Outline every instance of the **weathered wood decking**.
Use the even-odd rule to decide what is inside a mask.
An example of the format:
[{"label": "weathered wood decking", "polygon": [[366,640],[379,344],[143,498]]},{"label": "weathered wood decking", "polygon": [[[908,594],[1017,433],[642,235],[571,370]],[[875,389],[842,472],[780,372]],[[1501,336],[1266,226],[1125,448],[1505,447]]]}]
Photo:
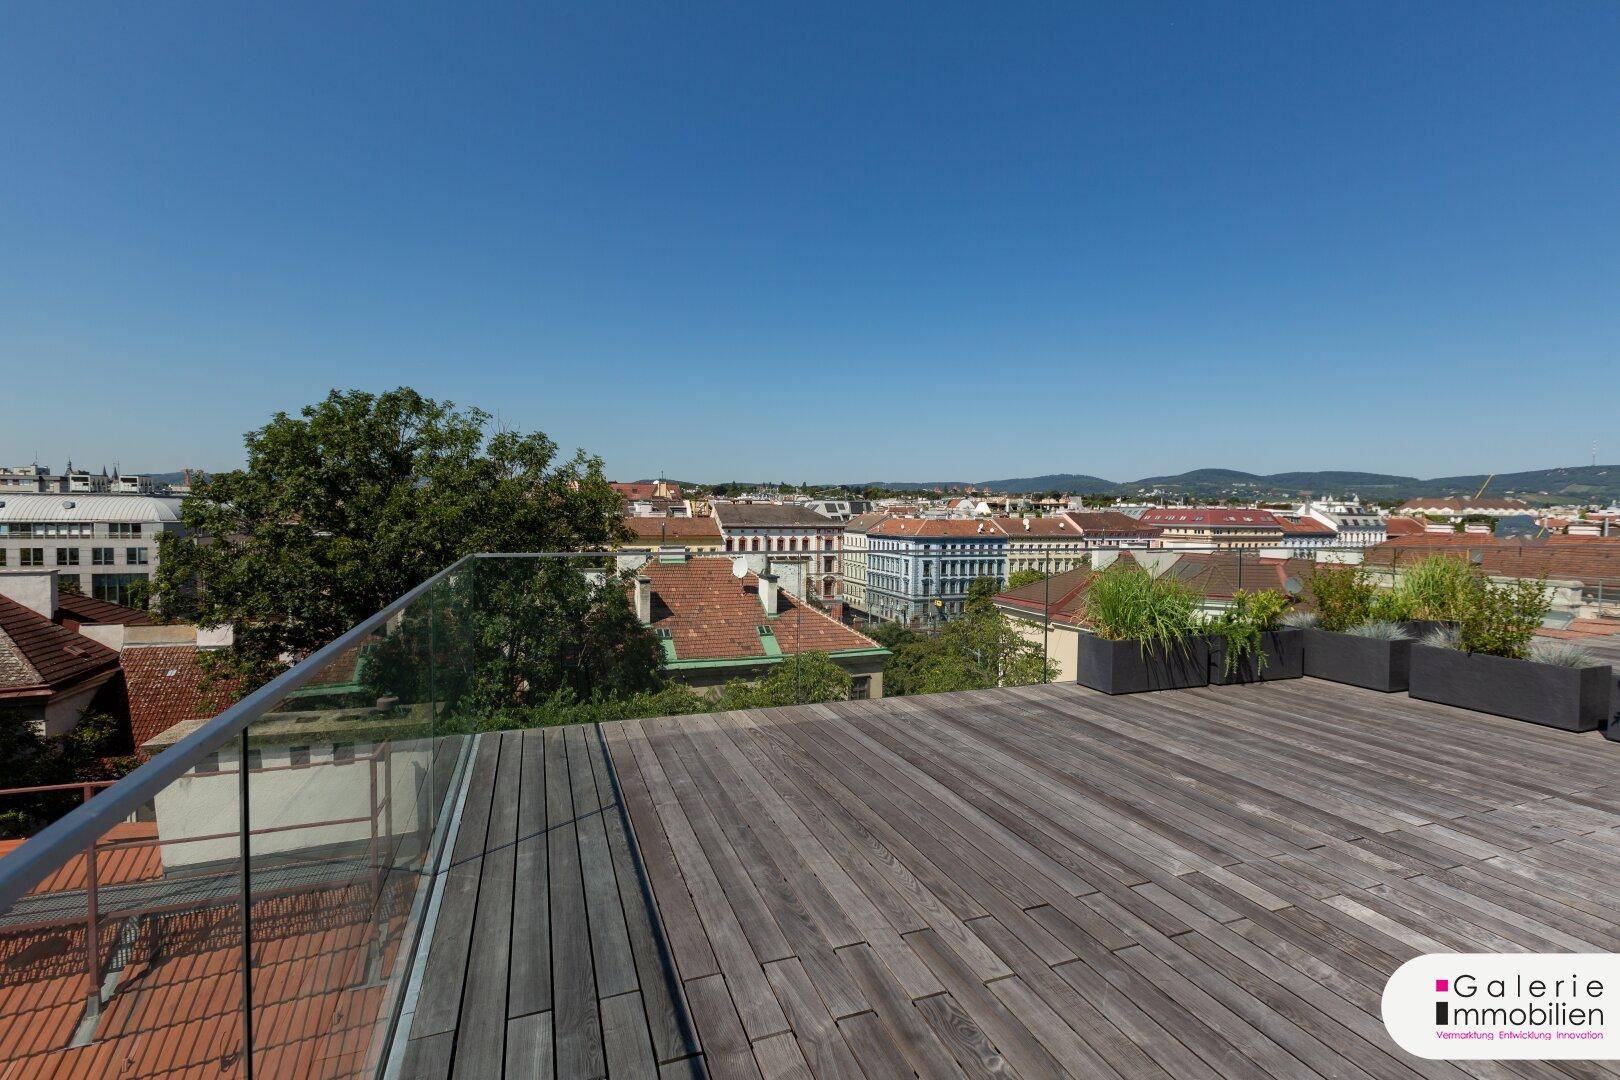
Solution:
[{"label": "weathered wood decking", "polygon": [[[1432,950],[1620,951],[1612,893],[1620,866],[1620,744],[1311,680],[1110,698],[1065,685],[628,722],[602,727],[702,1056],[684,1059],[718,1077],[1314,1077],[1617,1076],[1607,1065],[1419,1061],[1393,1047],[1378,1016],[1385,978],[1408,957]],[[502,1059],[488,1033],[505,1032],[505,1061],[533,1050],[532,1031],[555,1031],[559,1075],[654,1076],[650,1065],[561,1054],[564,1025],[520,1018],[565,1012],[521,978],[516,919],[530,897],[557,897],[561,853],[517,869],[497,862],[496,837],[530,837],[522,786],[507,779],[509,736],[502,740],[482,876],[455,893],[471,925],[457,1035],[455,1005],[441,1007],[426,1037],[457,1076],[495,1075]],[[613,865],[621,911],[632,912],[622,859],[587,858],[583,815],[602,800],[567,784],[577,806],[551,819],[579,833],[580,867]],[[621,950],[597,942],[595,907],[589,907],[590,934],[574,943],[577,963],[630,976]],[[601,1027],[616,1025],[626,993],[652,1000],[645,971],[634,989],[599,985]],[[587,991],[574,988],[572,1032],[588,1026]],[[587,755],[592,733],[568,732],[569,763]],[[562,921],[552,899],[553,972],[571,971],[556,950]],[[524,777],[530,745],[561,736],[523,735]],[[596,792],[612,790],[594,762]],[[498,942],[512,940],[510,971]]]},{"label": "weathered wood decking", "polygon": [[597,729],[578,727],[485,735],[479,743],[401,1070],[402,1077],[581,1077],[693,1075],[697,1047],[626,830]]}]

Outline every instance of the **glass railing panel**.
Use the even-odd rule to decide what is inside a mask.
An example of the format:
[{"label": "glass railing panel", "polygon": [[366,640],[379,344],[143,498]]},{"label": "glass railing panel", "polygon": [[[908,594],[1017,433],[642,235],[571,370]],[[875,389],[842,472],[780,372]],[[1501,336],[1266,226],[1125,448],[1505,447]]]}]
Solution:
[{"label": "glass railing panel", "polygon": [[[156,1077],[183,1073],[228,1077],[244,1075],[240,806],[234,742],[227,739],[202,748],[194,767],[158,790],[150,802],[52,856],[52,868],[31,890],[0,912],[0,1075]],[[39,825],[62,814],[71,802],[94,801],[105,783],[49,791],[13,789],[0,794],[0,812],[13,827]],[[11,840],[0,849],[9,856],[21,841]]]},{"label": "glass railing panel", "polygon": [[447,691],[466,664],[445,661],[459,651],[457,581],[442,579],[368,634],[326,661],[314,675],[247,726],[253,975],[251,988],[256,1070],[260,1076],[372,1076],[382,1060],[402,996],[433,881],[435,858],[452,815],[464,736],[440,731]]}]

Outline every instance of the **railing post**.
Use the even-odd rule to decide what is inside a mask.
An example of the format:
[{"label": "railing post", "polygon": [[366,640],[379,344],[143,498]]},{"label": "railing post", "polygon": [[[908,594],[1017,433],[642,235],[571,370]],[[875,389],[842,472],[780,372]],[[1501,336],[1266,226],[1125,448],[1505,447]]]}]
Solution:
[{"label": "railing post", "polygon": [[251,858],[249,785],[249,740],[248,727],[244,726],[238,738],[239,770],[239,847],[241,863],[240,883],[241,889],[241,954],[243,1067],[245,1080],[254,1080],[254,1037],[252,975]]},{"label": "railing post", "polygon": [[[102,979],[99,934],[99,908],[96,840],[92,839],[85,851],[86,940],[86,1019],[98,1019],[102,1011],[101,988]],[[82,800],[87,803],[94,794],[93,785],[86,783],[82,789]]]}]

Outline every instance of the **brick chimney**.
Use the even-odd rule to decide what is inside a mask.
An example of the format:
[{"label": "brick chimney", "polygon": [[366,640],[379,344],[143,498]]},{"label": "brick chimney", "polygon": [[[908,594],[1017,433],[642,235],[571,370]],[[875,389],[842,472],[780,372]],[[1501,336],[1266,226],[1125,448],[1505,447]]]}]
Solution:
[{"label": "brick chimney", "polygon": [[646,576],[636,576],[634,593],[636,617],[642,625],[651,625],[651,613],[652,583],[650,578]]},{"label": "brick chimney", "polygon": [[58,583],[56,570],[0,573],[0,594],[26,607],[49,620],[53,620],[58,606]]},{"label": "brick chimney", "polygon": [[759,595],[763,610],[768,615],[774,615],[778,614],[779,590],[779,580],[776,574],[770,573],[763,573],[758,575],[759,585]]}]

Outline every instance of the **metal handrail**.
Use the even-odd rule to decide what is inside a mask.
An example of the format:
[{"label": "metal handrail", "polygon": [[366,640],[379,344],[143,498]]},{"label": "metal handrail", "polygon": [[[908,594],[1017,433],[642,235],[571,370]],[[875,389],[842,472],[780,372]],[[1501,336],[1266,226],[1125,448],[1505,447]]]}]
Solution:
[{"label": "metal handrail", "polygon": [[218,750],[227,738],[239,734],[292,692],[299,690],[330,661],[360,642],[433,587],[475,558],[571,558],[625,555],[612,550],[508,554],[485,553],[463,556],[222,712],[91,799],[36,834],[0,860],[0,911],[9,907],[71,858],[77,857],[114,825],[129,817],[197,763]]}]

